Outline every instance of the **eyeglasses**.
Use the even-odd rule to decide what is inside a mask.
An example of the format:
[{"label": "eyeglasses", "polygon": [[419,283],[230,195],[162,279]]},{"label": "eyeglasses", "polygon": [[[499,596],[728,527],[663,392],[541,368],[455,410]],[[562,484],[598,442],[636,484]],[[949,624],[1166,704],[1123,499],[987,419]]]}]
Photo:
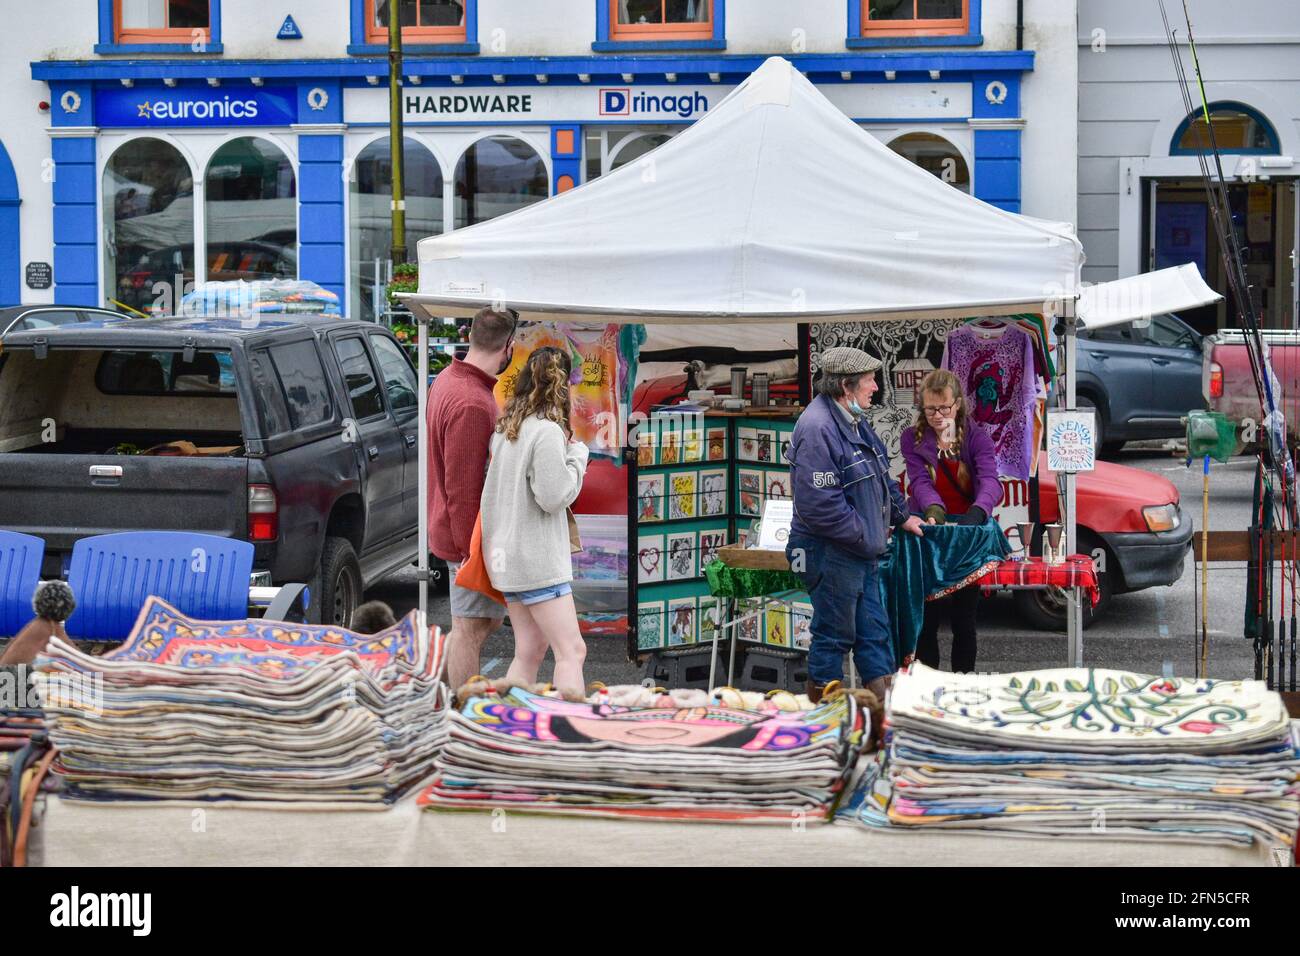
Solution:
[{"label": "eyeglasses", "polygon": [[933,415],[937,414],[946,416],[952,414],[958,407],[960,403],[954,402],[946,405],[929,405],[923,406],[923,410],[926,415]]}]

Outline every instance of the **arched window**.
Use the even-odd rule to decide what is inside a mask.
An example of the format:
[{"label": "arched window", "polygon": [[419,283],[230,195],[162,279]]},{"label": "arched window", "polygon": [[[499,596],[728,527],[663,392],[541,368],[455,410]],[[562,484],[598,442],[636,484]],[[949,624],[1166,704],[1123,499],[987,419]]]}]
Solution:
[{"label": "arched window", "polygon": [[[1280,152],[1279,140],[1275,128],[1258,111],[1241,103],[1224,101],[1210,104],[1209,109],[1215,143],[1221,152],[1241,154],[1276,154]],[[1196,110],[1183,121],[1172,136],[1170,155],[1190,155],[1210,150],[1211,144],[1203,110]]]},{"label": "arched window", "polygon": [[455,227],[460,228],[488,220],[524,207],[549,196],[548,173],[544,162],[535,150],[525,142],[511,136],[499,135],[480,140],[468,148],[457,164],[455,176]]},{"label": "arched window", "polygon": [[888,144],[890,148],[913,163],[969,195],[971,185],[969,169],[965,159],[955,145],[939,135],[925,132],[913,132],[897,137]]},{"label": "arched window", "polygon": [[[194,235],[193,174],[187,161],[174,146],[158,138],[141,138],[127,142],[116,150],[105,167],[103,185],[104,221],[107,227],[105,253],[106,297],[146,313],[156,304],[162,310],[171,311],[194,277]],[[167,287],[154,290],[161,283]]]},{"label": "arched window", "polygon": [[216,151],[208,165],[205,187],[207,281],[219,281],[294,278],[298,277],[296,176],[289,158],[272,142],[252,136],[229,140]]},{"label": "arched window", "polygon": [[[350,317],[371,320],[375,318],[374,292],[377,268],[381,285],[386,284],[392,243],[392,162],[389,136],[385,136],[367,145],[356,157],[351,185],[350,209],[352,296]],[[404,139],[404,189],[406,205],[406,245],[408,262],[416,260],[416,243],[422,238],[443,233],[443,178],[438,162],[430,150],[410,137]]]},{"label": "arched window", "polygon": [[650,152],[670,139],[684,127],[656,126],[639,128],[622,127],[602,130],[589,130],[587,134],[586,151],[586,182],[640,159]]}]

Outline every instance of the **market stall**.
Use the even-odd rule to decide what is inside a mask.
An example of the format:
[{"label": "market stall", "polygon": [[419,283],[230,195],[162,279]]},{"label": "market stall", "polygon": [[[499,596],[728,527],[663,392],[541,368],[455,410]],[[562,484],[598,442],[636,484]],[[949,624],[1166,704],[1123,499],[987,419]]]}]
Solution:
[{"label": "market stall", "polygon": [[[1007,212],[959,192],[885,147],[822,96],[787,60],[773,57],[700,121],[644,158],[573,191],[474,227],[419,242],[420,290],[401,298],[425,322],[440,316],[469,316],[486,305],[509,304],[526,320],[545,322],[645,323],[700,327],[758,323],[827,325],[905,320],[918,323],[985,317],[1037,315],[1060,334],[1058,402],[1074,408],[1074,344],[1083,253],[1071,226]],[[1214,293],[1182,274],[1140,279],[1099,298],[1098,322],[1125,321],[1160,307],[1156,294],[1173,285],[1193,299]],[[1067,554],[1076,552],[1074,473],[1059,475]],[[1070,588],[1069,663],[1082,663],[1080,599]]]}]

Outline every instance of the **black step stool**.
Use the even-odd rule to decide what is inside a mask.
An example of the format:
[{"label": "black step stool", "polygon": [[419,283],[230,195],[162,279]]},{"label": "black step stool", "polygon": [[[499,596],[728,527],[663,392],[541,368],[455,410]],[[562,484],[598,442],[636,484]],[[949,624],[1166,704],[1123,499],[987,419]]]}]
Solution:
[{"label": "black step stool", "polygon": [[[714,655],[714,649],[711,643],[706,645],[656,651],[649,656],[644,677],[655,685],[668,689],[683,688],[712,689],[709,684],[711,659]],[[716,655],[714,680],[720,685],[726,681],[727,666],[721,652],[725,644],[720,643]]]},{"label": "black step stool", "polygon": [[805,652],[765,646],[751,646],[746,648],[744,662],[740,672],[739,690],[766,692],[777,690],[785,690],[795,694],[804,693],[808,679],[807,656]]}]

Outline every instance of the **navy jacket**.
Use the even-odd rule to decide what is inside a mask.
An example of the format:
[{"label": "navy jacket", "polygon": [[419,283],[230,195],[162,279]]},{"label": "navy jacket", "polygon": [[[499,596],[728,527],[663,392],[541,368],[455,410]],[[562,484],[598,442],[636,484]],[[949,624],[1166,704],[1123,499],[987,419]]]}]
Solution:
[{"label": "navy jacket", "polygon": [[899,525],[908,518],[905,500],[896,482],[889,478],[888,454],[882,441],[864,421],[851,426],[833,401],[818,395],[801,415],[795,427],[787,457],[791,464],[794,505],[792,532],[828,540],[866,559],[877,559],[886,552],[888,529]]}]

